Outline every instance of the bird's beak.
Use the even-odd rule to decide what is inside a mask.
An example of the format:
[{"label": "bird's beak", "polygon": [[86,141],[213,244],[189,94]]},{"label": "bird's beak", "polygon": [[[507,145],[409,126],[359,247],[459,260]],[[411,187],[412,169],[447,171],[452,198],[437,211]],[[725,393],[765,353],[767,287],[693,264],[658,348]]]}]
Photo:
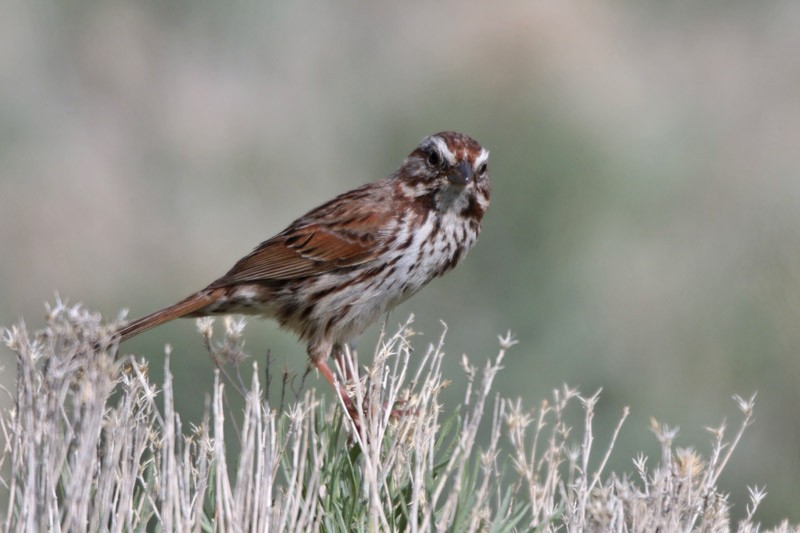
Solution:
[{"label": "bird's beak", "polygon": [[465,161],[461,161],[456,167],[452,169],[448,176],[448,180],[453,184],[463,186],[469,183],[473,176],[472,167]]}]

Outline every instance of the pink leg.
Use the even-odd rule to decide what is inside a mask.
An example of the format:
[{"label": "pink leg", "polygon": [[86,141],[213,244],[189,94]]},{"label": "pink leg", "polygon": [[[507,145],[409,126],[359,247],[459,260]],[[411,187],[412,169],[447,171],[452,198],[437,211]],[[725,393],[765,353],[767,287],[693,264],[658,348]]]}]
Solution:
[{"label": "pink leg", "polygon": [[324,359],[320,360],[311,360],[314,365],[323,376],[339,394],[350,416],[355,420],[358,418],[358,414],[354,404],[348,395],[346,389],[335,381],[334,375],[330,368],[327,364]]}]

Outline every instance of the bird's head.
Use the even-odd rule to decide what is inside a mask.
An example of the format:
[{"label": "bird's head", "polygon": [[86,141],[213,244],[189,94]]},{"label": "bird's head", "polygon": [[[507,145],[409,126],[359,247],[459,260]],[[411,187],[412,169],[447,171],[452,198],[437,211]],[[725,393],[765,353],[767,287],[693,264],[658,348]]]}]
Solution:
[{"label": "bird's head", "polygon": [[406,159],[396,175],[401,181],[404,194],[416,198],[430,198],[439,210],[454,207],[461,209],[470,206],[474,209],[480,209],[482,215],[489,206],[490,182],[488,174],[488,164],[489,152],[476,141],[465,134],[449,131],[445,131],[425,137],[418,146]]}]

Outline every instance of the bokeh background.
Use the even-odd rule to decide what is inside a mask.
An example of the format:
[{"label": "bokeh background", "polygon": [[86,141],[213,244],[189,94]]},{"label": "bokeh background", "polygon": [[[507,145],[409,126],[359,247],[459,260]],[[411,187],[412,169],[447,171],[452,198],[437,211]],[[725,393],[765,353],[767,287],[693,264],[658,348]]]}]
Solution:
[{"label": "bokeh background", "polygon": [[[794,0],[679,2],[598,1],[426,2],[104,1],[4,1],[0,21],[0,324],[9,325],[24,316],[31,328],[43,325],[43,303],[60,295],[112,316],[125,307],[138,316],[179,299],[225,272],[235,260],[308,209],[344,190],[391,173],[424,135],[447,128],[466,131],[490,149],[494,195],[481,240],[464,265],[392,313],[390,325],[415,312],[420,351],[441,332],[440,319],[447,322],[452,404],[464,394],[457,361],[463,351],[479,362],[497,351],[496,335],[511,329],[520,341],[499,378],[499,389],[534,406],[564,381],[588,393],[604,388],[597,424],[598,446],[603,446],[624,405],[633,407],[613,458],[617,470],[630,470],[634,453],[657,454],[657,443],[647,429],[649,416],[682,427],[676,443],[708,453],[708,426],[739,419],[731,395],[758,392],[756,416],[721,483],[743,514],[747,484],[766,485],[769,494],[758,516],[768,525],[784,517],[800,523],[800,178],[800,4]],[[178,408],[197,418],[213,372],[191,321],[180,321],[128,342],[126,349],[155,358],[172,342]],[[278,370],[304,371],[305,349],[270,323],[250,322],[247,345],[257,359],[270,349]],[[358,345],[369,354],[377,326]],[[3,347],[7,381],[14,361]]]}]

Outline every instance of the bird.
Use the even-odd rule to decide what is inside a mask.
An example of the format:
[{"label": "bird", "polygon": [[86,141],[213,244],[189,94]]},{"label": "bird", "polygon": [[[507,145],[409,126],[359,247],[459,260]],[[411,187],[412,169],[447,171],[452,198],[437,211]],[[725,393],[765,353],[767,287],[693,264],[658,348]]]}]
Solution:
[{"label": "bird", "polygon": [[489,151],[468,135],[448,130],[426,136],[392,174],[339,195],[296,219],[278,234],[261,243],[220,278],[178,302],[123,326],[115,336],[120,342],[174,319],[231,314],[257,315],[273,320],[306,343],[310,364],[337,390],[349,411],[355,410],[344,388],[335,379],[326,359],[339,356],[374,321],[459,264],[477,241],[490,200],[491,184],[488,172]]}]

